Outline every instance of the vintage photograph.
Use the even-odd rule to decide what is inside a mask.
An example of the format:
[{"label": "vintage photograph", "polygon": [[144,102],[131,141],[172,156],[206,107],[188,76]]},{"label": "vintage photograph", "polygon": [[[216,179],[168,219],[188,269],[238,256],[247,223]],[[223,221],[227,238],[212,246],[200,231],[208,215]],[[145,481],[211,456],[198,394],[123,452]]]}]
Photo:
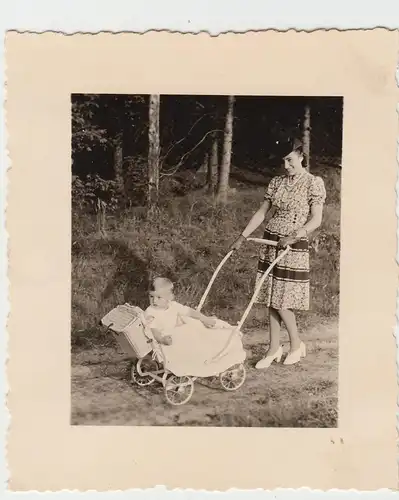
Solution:
[{"label": "vintage photograph", "polygon": [[340,282],[340,237],[343,110],[343,97],[331,96],[133,95],[121,94],[71,94],[72,157],[71,326],[71,425],[90,425],[335,428],[338,424],[338,343]]},{"label": "vintage photograph", "polygon": [[[395,325],[397,278],[396,252],[397,113],[398,89],[394,78],[399,42],[393,30],[266,31],[213,35],[168,32],[71,34],[13,32],[7,35],[7,150],[9,157],[7,208],[10,310],[7,328],[7,467],[12,491],[121,491],[153,488],[219,491],[290,488],[375,490],[397,486],[397,375]],[[167,459],[154,468],[157,451],[167,450]],[[378,262],[374,265],[376,245],[367,242],[378,240]]]}]

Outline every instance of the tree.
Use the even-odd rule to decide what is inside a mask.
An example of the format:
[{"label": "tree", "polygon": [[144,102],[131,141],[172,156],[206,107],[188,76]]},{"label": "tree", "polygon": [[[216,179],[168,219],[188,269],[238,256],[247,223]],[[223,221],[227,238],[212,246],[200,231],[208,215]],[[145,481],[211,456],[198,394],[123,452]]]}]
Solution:
[{"label": "tree", "polygon": [[116,134],[114,141],[114,165],[115,179],[118,191],[120,196],[124,198],[125,194],[124,184],[123,167],[123,129]]},{"label": "tree", "polygon": [[117,189],[123,204],[126,203],[126,170],[124,167],[125,151],[129,138],[128,134],[137,129],[139,122],[143,117],[141,114],[141,105],[143,102],[142,96],[132,96],[123,94],[119,95],[110,95],[100,95],[104,112],[102,118],[108,134],[108,147],[112,149],[113,153],[114,178],[116,182]]},{"label": "tree", "polygon": [[307,171],[309,171],[310,163],[310,133],[311,129],[310,124],[310,107],[308,104],[305,106],[305,110],[303,122],[303,134],[302,139],[303,145],[304,161],[304,165]]},{"label": "tree", "polygon": [[207,181],[208,192],[213,195],[215,194],[215,190],[217,186],[218,180],[218,132],[213,132],[212,134],[211,151],[208,164]]},{"label": "tree", "polygon": [[228,102],[224,129],[223,152],[222,161],[220,167],[217,194],[217,201],[223,204],[226,204],[229,185],[229,181],[231,161],[233,133],[234,104],[235,100],[234,96],[228,96]]},{"label": "tree", "polygon": [[149,100],[149,141],[148,164],[148,180],[147,201],[148,211],[149,213],[156,209],[158,205],[159,189],[159,167],[160,145],[159,131],[160,117],[160,95],[151,94]]}]

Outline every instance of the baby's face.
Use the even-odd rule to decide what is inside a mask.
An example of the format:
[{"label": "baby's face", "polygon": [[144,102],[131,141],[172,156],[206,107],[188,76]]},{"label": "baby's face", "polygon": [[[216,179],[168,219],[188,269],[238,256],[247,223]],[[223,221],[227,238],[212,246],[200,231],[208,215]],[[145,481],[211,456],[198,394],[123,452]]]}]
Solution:
[{"label": "baby's face", "polygon": [[161,309],[167,309],[170,303],[171,299],[171,297],[164,296],[163,294],[159,294],[155,292],[152,292],[149,297],[150,299],[150,303],[153,307]]}]

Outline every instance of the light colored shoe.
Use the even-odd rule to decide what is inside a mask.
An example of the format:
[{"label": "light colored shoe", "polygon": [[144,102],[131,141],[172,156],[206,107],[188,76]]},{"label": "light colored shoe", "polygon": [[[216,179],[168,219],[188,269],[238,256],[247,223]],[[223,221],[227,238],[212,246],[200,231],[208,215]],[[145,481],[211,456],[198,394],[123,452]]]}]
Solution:
[{"label": "light colored shoe", "polygon": [[274,355],[268,356],[267,356],[256,363],[255,368],[258,369],[265,369],[270,367],[273,362],[273,361],[280,362],[283,354],[283,350],[281,345]]},{"label": "light colored shoe", "polygon": [[301,359],[301,358],[306,356],[306,348],[305,344],[301,341],[300,347],[294,351],[288,354],[286,358],[283,363],[285,365],[292,365],[298,363]]}]

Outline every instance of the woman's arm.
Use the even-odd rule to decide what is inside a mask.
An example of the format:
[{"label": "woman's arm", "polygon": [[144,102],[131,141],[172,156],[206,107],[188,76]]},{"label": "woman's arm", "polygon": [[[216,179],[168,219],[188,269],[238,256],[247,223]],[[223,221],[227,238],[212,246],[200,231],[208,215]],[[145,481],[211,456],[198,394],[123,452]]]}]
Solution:
[{"label": "woman's arm", "polygon": [[267,214],[271,207],[271,203],[270,200],[265,200],[260,207],[255,213],[252,217],[244,230],[243,229],[242,235],[244,238],[248,238],[263,222]]},{"label": "woman's arm", "polygon": [[321,177],[314,177],[309,190],[308,196],[308,200],[310,207],[310,215],[308,220],[306,223],[296,234],[297,239],[299,239],[307,236],[317,229],[321,225],[322,221],[323,212],[323,208],[326,198],[326,192],[324,182]]},{"label": "woman's arm", "polygon": [[312,204],[310,212],[310,217],[306,224],[295,233],[296,239],[300,239],[309,235],[317,229],[319,228],[322,222],[323,210],[323,204]]},{"label": "woman's arm", "polygon": [[326,192],[324,182],[321,177],[314,177],[308,193],[308,201],[310,208],[310,215],[308,220],[304,226],[291,235],[280,240],[278,244],[279,248],[285,247],[294,243],[302,238],[306,237],[318,228],[322,224],[323,208],[326,198]]},{"label": "woman's arm", "polygon": [[322,222],[323,208],[323,204],[315,204],[311,206],[310,217],[306,224],[301,228],[291,235],[281,238],[278,243],[278,248],[284,248],[295,243],[302,238],[309,236],[313,232],[320,226]]},{"label": "woman's arm", "polygon": [[261,205],[260,207],[254,214],[245,228],[241,234],[230,247],[230,250],[238,250],[245,239],[247,239],[263,222],[265,218],[271,207],[271,203],[269,199],[266,199]]}]

